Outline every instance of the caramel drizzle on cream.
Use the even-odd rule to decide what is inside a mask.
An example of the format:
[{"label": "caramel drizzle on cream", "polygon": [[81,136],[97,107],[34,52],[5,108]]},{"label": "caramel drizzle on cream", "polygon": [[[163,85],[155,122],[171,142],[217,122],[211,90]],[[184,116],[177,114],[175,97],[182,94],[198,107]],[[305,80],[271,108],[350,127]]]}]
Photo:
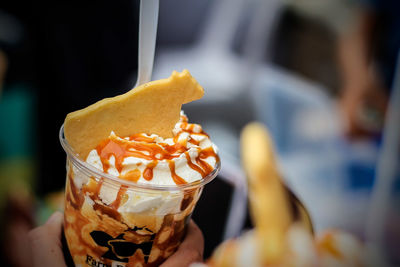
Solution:
[{"label": "caramel drizzle on cream", "polygon": [[[173,137],[173,146],[166,143],[156,143],[155,138],[150,137],[142,134],[135,134],[130,136],[128,140],[112,136],[101,142],[96,148],[98,154],[103,165],[103,171],[106,172],[109,170],[110,166],[109,160],[112,155],[115,159],[115,167],[120,174],[124,166],[122,164],[125,158],[130,157],[134,157],[152,161],[146,167],[143,173],[143,178],[148,181],[153,180],[153,170],[161,160],[167,160],[173,181],[178,185],[187,183],[183,178],[176,174],[175,169],[175,164],[174,159],[179,157],[181,154],[185,154],[188,166],[200,174],[203,178],[209,174],[214,168],[205,161],[209,157],[215,157],[218,163],[219,157],[211,147],[199,151],[199,155],[195,159],[193,163],[189,155],[186,141],[198,146],[200,142],[190,137],[191,134],[202,135],[210,138],[204,131],[194,132],[196,125],[188,123],[187,117],[182,115],[180,122],[180,128],[183,130]],[[122,179],[136,182],[140,177],[140,172],[133,170],[124,175],[118,176]],[[182,133],[189,133],[188,139],[178,140]]]}]

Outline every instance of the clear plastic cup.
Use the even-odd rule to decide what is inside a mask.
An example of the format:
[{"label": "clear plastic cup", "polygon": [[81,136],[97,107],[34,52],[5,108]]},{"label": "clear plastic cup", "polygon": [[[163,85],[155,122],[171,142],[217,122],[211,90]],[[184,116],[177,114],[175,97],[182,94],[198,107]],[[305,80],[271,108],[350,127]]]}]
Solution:
[{"label": "clear plastic cup", "polygon": [[67,172],[65,194],[64,231],[69,251],[76,266],[158,266],[176,251],[185,235],[188,223],[204,186],[215,178],[220,168],[220,164],[205,178],[197,182],[173,186],[148,185],[133,183],[105,173],[81,160],[69,145],[64,135],[63,127],[60,128],[60,143],[67,154],[66,168]]}]

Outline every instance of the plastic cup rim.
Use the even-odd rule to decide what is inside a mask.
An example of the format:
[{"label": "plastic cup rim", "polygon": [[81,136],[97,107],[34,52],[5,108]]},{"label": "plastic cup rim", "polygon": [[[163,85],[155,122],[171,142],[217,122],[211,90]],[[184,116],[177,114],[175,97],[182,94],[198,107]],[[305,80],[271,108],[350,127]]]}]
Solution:
[{"label": "plastic cup rim", "polygon": [[207,184],[213,180],[217,175],[221,167],[220,161],[217,164],[213,171],[201,180],[181,185],[160,185],[142,184],[124,180],[116,176],[109,174],[105,173],[93,166],[82,160],[69,144],[66,139],[64,135],[64,124],[60,127],[59,136],[60,143],[67,155],[78,168],[90,177],[93,177],[99,179],[103,178],[105,182],[117,183],[124,186],[134,189],[134,188],[141,189],[159,191],[181,191],[185,190],[194,189],[201,187]]}]

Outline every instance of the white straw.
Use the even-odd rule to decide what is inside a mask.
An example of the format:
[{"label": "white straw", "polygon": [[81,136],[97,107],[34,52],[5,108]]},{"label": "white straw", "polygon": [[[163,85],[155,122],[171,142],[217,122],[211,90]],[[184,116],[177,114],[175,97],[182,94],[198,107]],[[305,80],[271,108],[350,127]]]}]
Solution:
[{"label": "white straw", "polygon": [[134,87],[136,87],[151,80],[154,58],[157,30],[159,7],[159,0],[141,0],[140,5],[139,31],[138,64],[138,74],[137,81]]}]

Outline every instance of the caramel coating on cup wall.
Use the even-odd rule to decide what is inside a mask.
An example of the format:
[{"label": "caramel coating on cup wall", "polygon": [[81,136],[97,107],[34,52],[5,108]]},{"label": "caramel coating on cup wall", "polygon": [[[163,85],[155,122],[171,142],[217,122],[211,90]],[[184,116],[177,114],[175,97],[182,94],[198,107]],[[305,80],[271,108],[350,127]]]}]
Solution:
[{"label": "caramel coating on cup wall", "polygon": [[[116,262],[122,266],[158,266],[178,248],[186,231],[186,227],[196,203],[201,194],[202,188],[193,189],[184,193],[180,212],[176,214],[156,215],[150,212],[134,213],[126,213],[122,214],[117,211],[118,207],[110,207],[113,205],[106,205],[98,198],[98,194],[103,182],[90,177],[88,183],[84,184],[81,189],[76,186],[74,180],[76,175],[71,162],[67,161],[67,171],[64,232],[67,240],[68,247],[75,264],[90,265],[99,262],[111,265]],[[123,195],[126,192],[120,189]]]}]

